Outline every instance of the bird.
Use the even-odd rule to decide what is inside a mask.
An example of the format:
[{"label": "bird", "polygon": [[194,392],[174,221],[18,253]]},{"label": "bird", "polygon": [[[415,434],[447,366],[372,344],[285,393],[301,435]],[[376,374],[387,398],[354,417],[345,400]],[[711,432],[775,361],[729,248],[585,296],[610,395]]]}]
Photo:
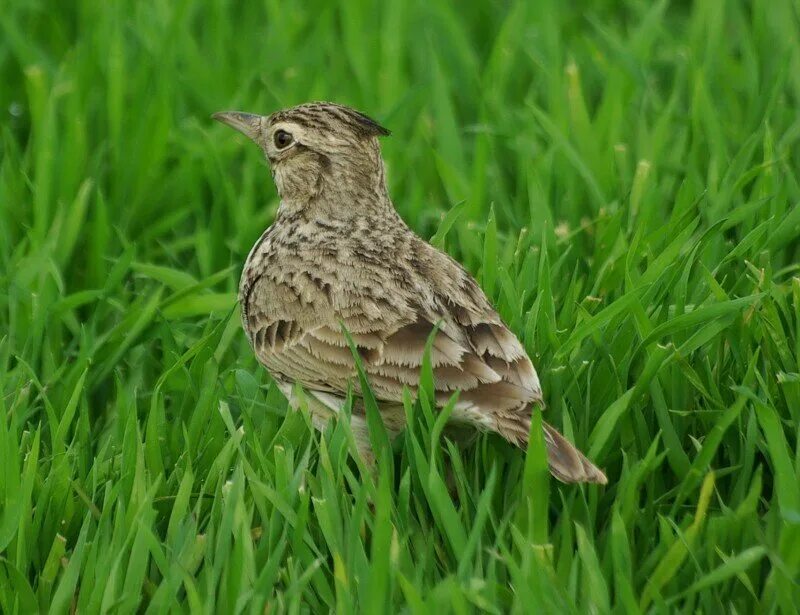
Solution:
[{"label": "bird", "polygon": [[[461,264],[420,237],[402,220],[389,196],[380,140],[391,132],[368,116],[346,105],[328,102],[310,102],[264,115],[234,111],[214,113],[212,117],[244,134],[262,149],[281,200],[274,219],[249,252],[240,280],[239,298],[243,327],[258,361],[265,366],[294,409],[305,403],[318,430],[341,412],[350,391],[355,395],[350,422],[361,458],[374,464],[354,354],[347,340],[350,336],[390,437],[404,430],[403,390],[417,394],[426,342],[433,333],[430,355],[437,404],[441,406],[458,393],[449,422],[495,433],[521,448],[527,447],[533,407],[544,402],[538,374],[518,338],[503,321],[475,280]],[[542,422],[550,473],[564,483],[607,483],[606,475],[552,425]]]}]

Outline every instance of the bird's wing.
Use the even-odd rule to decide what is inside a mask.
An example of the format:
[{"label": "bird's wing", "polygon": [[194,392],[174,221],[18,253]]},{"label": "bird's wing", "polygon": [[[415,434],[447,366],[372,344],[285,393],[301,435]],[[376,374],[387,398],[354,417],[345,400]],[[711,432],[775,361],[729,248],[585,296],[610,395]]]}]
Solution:
[{"label": "bird's wing", "polygon": [[336,289],[314,282],[312,274],[304,274],[308,279],[277,280],[266,276],[254,281],[242,296],[245,325],[258,358],[276,377],[299,382],[311,390],[346,393],[349,383],[358,390],[354,361],[342,327],[350,332],[375,396],[380,401],[402,401],[403,386],[415,392],[419,384],[421,364],[427,339],[438,325],[432,348],[431,359],[437,396],[442,402],[459,390],[459,410],[478,413],[467,418],[472,422],[489,421],[494,413],[524,412],[531,403],[542,399],[538,377],[520,342],[506,327],[471,276],[455,261],[436,251],[430,263],[425,259],[429,245],[419,243],[415,266],[430,269],[404,277],[425,282],[426,288],[397,285],[390,299],[359,289],[341,287]]},{"label": "bird's wing", "polygon": [[[372,259],[369,266],[335,272],[333,265],[315,262],[316,268],[305,264],[289,272],[289,264],[278,271],[244,278],[241,295],[245,329],[260,361],[281,381],[302,383],[318,401],[335,411],[350,386],[359,393],[355,364],[343,330],[350,332],[373,392],[381,404],[385,421],[401,399],[404,386],[416,393],[420,380],[421,365],[427,340],[436,328],[431,357],[437,401],[443,403],[457,390],[459,397],[451,418],[497,432],[516,445],[527,446],[531,422],[530,403],[542,400],[538,377],[520,342],[503,323],[473,279],[459,264],[422,241],[405,251],[412,257]],[[551,473],[567,482],[606,482],[606,476],[554,428],[544,423],[544,433]],[[389,427],[396,432],[403,428],[400,424]]]}]

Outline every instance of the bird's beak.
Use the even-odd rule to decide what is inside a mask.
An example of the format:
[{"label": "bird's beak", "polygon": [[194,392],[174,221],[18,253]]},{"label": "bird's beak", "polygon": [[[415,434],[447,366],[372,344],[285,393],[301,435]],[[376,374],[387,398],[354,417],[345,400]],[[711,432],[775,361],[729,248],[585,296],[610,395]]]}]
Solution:
[{"label": "bird's beak", "polygon": [[252,140],[256,141],[260,133],[263,117],[259,115],[247,113],[229,111],[231,112],[220,112],[212,114],[212,118],[225,124],[235,129],[245,135]]}]

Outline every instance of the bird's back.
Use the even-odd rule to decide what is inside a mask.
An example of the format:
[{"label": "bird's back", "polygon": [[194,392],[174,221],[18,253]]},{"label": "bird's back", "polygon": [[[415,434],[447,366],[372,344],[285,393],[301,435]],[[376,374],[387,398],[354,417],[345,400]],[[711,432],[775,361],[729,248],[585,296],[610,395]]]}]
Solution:
[{"label": "bird's back", "polygon": [[[484,404],[524,406],[540,398],[538,378],[520,343],[502,322],[475,281],[457,262],[418,237],[402,223],[387,225],[384,221],[364,219],[349,225],[313,220],[279,220],[266,232],[249,256],[240,288],[245,327],[259,357],[272,371],[327,390],[345,390],[354,368],[340,327],[345,326],[358,346],[379,398],[398,402],[404,385],[415,390],[425,341],[435,326],[440,329],[434,350],[436,365],[435,376],[444,396],[458,389]],[[328,365],[323,377],[300,369],[309,356],[319,365]]]}]

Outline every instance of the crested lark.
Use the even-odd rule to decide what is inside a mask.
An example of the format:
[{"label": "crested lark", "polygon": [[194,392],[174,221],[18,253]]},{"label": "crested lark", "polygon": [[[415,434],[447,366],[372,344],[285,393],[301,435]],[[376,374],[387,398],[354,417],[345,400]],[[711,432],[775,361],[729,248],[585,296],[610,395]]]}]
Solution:
[{"label": "crested lark", "polygon": [[[333,103],[309,103],[264,116],[235,112],[218,113],[213,116],[257,142],[267,158],[281,201],[274,224],[265,231],[250,252],[241,279],[239,295],[245,331],[260,362],[266,366],[291,402],[294,382],[305,388],[315,426],[321,427],[341,409],[350,382],[359,393],[354,362],[341,326],[351,333],[390,436],[399,433],[403,427],[402,388],[416,392],[424,346],[435,325],[439,325],[431,354],[437,395],[441,403],[460,390],[451,420],[496,432],[517,446],[527,445],[532,404],[542,401],[542,395],[536,371],[515,335],[510,332],[475,281],[458,262],[418,237],[399,217],[388,194],[378,137],[390,133],[370,118],[350,108]],[[606,483],[606,476],[554,428],[544,424],[550,472],[561,481]],[[363,456],[371,458],[363,407],[352,410],[353,431]]]}]

